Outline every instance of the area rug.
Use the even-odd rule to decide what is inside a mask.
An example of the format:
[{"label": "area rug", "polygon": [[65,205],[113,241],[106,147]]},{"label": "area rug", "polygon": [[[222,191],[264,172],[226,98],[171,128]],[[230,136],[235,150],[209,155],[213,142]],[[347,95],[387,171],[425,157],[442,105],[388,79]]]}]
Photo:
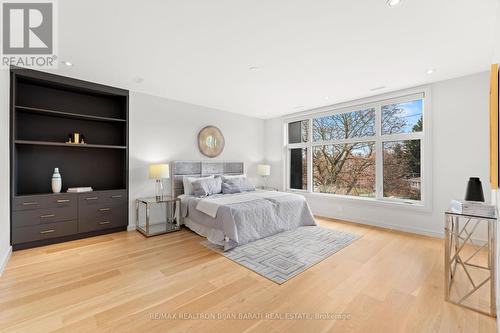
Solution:
[{"label": "area rug", "polygon": [[206,240],[201,242],[201,244],[221,254],[239,264],[279,284],[282,284],[297,275],[305,271],[310,267],[323,260],[357,240],[361,236],[319,226],[304,226],[293,230],[287,231],[252,242],[238,247],[229,251],[223,252],[221,247],[214,245]]}]

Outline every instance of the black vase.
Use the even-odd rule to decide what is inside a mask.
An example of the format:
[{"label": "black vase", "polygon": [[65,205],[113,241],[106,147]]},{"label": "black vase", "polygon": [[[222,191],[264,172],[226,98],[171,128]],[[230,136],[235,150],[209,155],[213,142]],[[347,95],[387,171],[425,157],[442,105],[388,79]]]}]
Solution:
[{"label": "black vase", "polygon": [[484,196],[482,186],[482,184],[479,177],[470,177],[469,181],[468,181],[465,199],[467,201],[475,201],[484,202]]}]

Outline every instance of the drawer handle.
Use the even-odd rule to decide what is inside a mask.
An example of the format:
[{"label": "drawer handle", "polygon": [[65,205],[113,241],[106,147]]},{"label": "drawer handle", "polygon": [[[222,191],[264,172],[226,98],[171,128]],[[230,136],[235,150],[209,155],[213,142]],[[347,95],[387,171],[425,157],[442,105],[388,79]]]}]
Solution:
[{"label": "drawer handle", "polygon": [[21,204],[27,206],[32,205],[37,205],[40,203],[36,202],[24,202]]},{"label": "drawer handle", "polygon": [[87,197],[89,198],[85,198],[85,200],[96,200],[99,198],[97,197]]},{"label": "drawer handle", "polygon": [[100,225],[103,225],[111,223],[110,221],[102,221],[104,222],[99,222]]},{"label": "drawer handle", "polygon": [[111,198],[122,198],[122,195],[112,195]]},{"label": "drawer handle", "polygon": [[49,229],[51,230],[40,231],[40,234],[46,234],[55,232],[55,230],[53,229]]},{"label": "drawer handle", "polygon": [[109,211],[112,209],[110,208],[100,208],[99,211]]},{"label": "drawer handle", "polygon": [[41,215],[40,218],[48,218],[55,217],[55,214],[49,214],[45,215]]},{"label": "drawer handle", "polygon": [[66,203],[71,201],[68,199],[60,199],[56,201],[58,202],[56,203]]}]

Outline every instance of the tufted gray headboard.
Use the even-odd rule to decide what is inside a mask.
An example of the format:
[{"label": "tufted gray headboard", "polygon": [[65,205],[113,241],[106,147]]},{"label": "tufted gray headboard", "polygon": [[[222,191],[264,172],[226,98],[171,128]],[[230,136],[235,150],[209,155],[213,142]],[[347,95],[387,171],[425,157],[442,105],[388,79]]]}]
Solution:
[{"label": "tufted gray headboard", "polygon": [[215,175],[237,175],[244,174],[244,162],[228,162],[194,161],[174,161],[170,163],[170,177],[172,181],[171,190],[171,196],[176,197],[184,193],[183,178],[185,176],[190,176],[197,177]]}]

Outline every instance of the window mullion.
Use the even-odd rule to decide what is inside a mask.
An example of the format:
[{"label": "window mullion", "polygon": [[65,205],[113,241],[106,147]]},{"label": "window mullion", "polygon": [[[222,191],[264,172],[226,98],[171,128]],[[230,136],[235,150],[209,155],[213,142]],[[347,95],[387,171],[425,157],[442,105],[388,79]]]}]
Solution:
[{"label": "window mullion", "polygon": [[366,137],[343,139],[324,141],[316,141],[311,145],[314,146],[332,145],[347,144],[352,144],[377,141],[376,140],[376,136],[364,136]]},{"label": "window mullion", "polygon": [[291,188],[290,180],[290,176],[291,172],[290,173],[291,161],[291,152],[290,154],[291,149],[287,147],[286,152],[286,167],[285,174],[286,172],[285,179],[285,189],[290,190]]},{"label": "window mullion", "polygon": [[312,192],[313,190],[313,157],[312,153],[313,127],[313,117],[309,118],[309,131],[308,135],[307,156],[307,192]]},{"label": "window mullion", "polygon": [[375,141],[376,139],[375,148],[376,146],[375,155],[375,180],[376,184],[375,195],[376,199],[380,199],[383,198],[383,153],[381,135],[381,126],[382,119],[381,112],[381,105],[377,105],[375,111],[376,122]]},{"label": "window mullion", "polygon": [[289,144],[287,145],[287,149],[306,148],[307,148],[311,145],[307,143],[295,143],[293,144]]},{"label": "window mullion", "polygon": [[381,136],[381,140],[384,141],[394,141],[413,140],[419,140],[417,139],[423,140],[425,136],[423,132],[413,132],[411,133],[404,133],[385,135]]}]

